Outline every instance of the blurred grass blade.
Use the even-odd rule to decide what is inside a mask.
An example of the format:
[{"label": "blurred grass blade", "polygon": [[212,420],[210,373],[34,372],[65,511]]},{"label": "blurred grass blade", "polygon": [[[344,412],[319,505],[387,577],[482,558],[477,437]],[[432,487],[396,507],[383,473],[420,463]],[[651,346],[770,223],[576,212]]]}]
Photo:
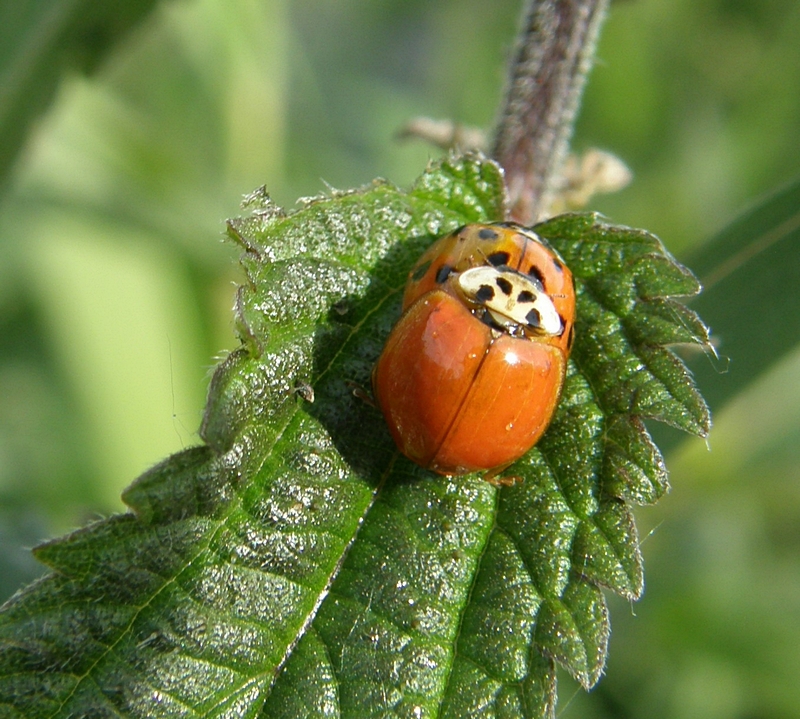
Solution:
[{"label": "blurred grass blade", "polygon": [[719,409],[800,342],[800,293],[797,289],[800,284],[800,178],[767,198],[742,215],[703,247],[688,262],[701,280],[705,290],[691,305],[710,326],[721,358],[719,362],[695,358],[692,367],[711,409]]},{"label": "blurred grass blade", "polygon": [[4,185],[8,174],[36,116],[44,110],[56,91],[59,80],[65,69],[73,67],[90,71],[100,62],[109,48],[144,16],[154,4],[154,0],[32,0],[6,0],[0,4],[0,188]]}]

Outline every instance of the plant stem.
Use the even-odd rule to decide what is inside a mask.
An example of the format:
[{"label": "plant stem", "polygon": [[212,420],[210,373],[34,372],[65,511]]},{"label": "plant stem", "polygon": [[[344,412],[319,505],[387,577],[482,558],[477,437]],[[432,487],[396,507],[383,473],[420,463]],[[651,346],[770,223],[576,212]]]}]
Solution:
[{"label": "plant stem", "polygon": [[566,152],[585,79],[592,63],[597,35],[609,0],[529,0],[510,66],[508,85],[500,119],[498,123],[492,153],[505,170],[510,202],[509,218],[527,225],[547,215],[554,182]]}]

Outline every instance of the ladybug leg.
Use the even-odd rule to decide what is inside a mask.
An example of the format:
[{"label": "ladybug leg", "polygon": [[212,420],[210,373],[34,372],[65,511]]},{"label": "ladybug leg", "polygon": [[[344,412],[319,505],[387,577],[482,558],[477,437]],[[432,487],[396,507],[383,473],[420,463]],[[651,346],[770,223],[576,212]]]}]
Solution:
[{"label": "ladybug leg", "polygon": [[483,476],[483,480],[488,482],[497,488],[514,486],[518,482],[522,482],[522,477],[515,475],[499,476],[507,467],[500,467],[489,471]]},{"label": "ladybug leg", "polygon": [[356,382],[348,380],[345,383],[347,387],[351,389],[353,396],[360,400],[372,408],[378,408],[376,401],[370,392]]}]

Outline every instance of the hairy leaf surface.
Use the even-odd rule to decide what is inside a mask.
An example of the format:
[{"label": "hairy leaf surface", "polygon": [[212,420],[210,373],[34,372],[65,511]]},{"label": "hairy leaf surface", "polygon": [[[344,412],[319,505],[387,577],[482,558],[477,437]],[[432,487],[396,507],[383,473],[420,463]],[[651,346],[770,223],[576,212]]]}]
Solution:
[{"label": "hairy leaf surface", "polygon": [[260,190],[248,198],[249,217],[229,223],[229,235],[242,246],[246,279],[238,294],[235,319],[243,345],[216,368],[201,433],[205,444],[169,458],[133,483],[123,496],[133,512],[102,521],[35,550],[53,573],[12,598],[0,616],[0,715],[26,717],[270,717],[473,716],[545,717],[554,715],[556,662],[590,688],[603,671],[610,623],[601,587],[635,600],[642,592],[642,565],[631,504],[653,502],[667,490],[666,469],[642,422],[657,419],[698,435],[708,432],[708,414],[686,370],[665,345],[706,342],[705,327],[676,298],[698,292],[696,280],[648,233],[606,225],[594,215],[564,216],[536,226],[572,267],[578,287],[576,342],[561,403],[545,438],[512,469],[524,481],[499,491],[477,477],[439,478],[399,456],[378,411],[359,396],[369,387],[371,370],[398,312],[407,270],[435,237],[467,222],[503,219],[505,198],[501,173],[495,164],[471,155],[434,164],[407,193],[381,181],[365,189],[308,200],[288,216]]}]

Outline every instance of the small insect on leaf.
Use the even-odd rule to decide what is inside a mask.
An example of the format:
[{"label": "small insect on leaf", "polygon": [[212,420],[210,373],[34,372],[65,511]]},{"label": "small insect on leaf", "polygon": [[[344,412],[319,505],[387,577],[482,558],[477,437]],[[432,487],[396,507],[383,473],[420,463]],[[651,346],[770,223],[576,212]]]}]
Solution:
[{"label": "small insect on leaf", "polygon": [[437,241],[424,253],[410,273],[405,287],[404,312],[389,337],[373,374],[374,392],[399,449],[414,462],[447,476],[485,470],[490,481],[529,450],[543,434],[551,419],[562,389],[570,347],[568,340],[574,319],[575,298],[571,274],[557,254],[532,231],[511,223],[467,225]]}]

